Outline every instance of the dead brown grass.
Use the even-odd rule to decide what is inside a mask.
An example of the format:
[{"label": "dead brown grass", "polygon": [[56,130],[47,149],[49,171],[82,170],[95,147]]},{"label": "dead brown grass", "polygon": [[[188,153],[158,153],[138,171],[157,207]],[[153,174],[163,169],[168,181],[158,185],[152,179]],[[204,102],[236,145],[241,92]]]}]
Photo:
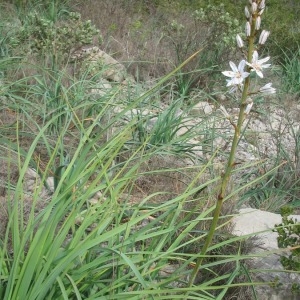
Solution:
[{"label": "dead brown grass", "polygon": [[[83,19],[89,19],[99,28],[103,38],[103,42],[101,48],[122,63],[126,65],[131,74],[138,80],[143,81],[163,76],[172,70],[184,60],[201,48],[206,43],[209,33],[209,28],[204,24],[195,22],[192,17],[192,11],[177,11],[160,7],[156,7],[151,1],[138,1],[134,0],[123,2],[125,1],[112,0],[96,1],[89,0],[85,1],[81,1],[72,7],[82,14]],[[200,67],[199,58],[185,68],[185,71],[192,71]],[[195,84],[199,84],[198,80]]]}]

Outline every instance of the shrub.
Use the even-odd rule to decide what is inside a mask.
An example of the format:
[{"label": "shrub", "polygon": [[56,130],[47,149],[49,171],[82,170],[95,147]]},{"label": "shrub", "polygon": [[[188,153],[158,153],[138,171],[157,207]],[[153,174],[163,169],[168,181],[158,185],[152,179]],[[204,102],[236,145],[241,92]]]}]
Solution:
[{"label": "shrub", "polygon": [[[20,30],[16,36],[12,43],[19,54],[21,54],[17,48],[22,48],[25,54],[28,50],[32,53],[37,55],[38,57],[42,55],[52,56],[54,62],[66,62],[72,52],[84,45],[92,44],[94,36],[99,35],[99,31],[91,23],[91,21],[82,21],[81,17],[79,13],[70,13],[66,14],[65,20],[58,22],[54,22],[42,16],[37,12],[30,13]],[[28,48],[24,48],[24,44],[27,45]]]}]

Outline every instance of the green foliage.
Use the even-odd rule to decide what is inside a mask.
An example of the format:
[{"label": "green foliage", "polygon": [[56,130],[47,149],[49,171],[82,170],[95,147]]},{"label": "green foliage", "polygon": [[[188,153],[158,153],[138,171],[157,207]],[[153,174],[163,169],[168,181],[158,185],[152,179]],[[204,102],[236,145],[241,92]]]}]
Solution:
[{"label": "green foliage", "polygon": [[[135,179],[140,175],[138,169],[155,155],[166,155],[166,148],[158,144],[146,153],[147,143],[142,143],[133,150],[125,162],[119,162],[119,157],[125,148],[134,125],[134,120],[116,131],[115,127],[124,117],[127,111],[143,102],[153,91],[132,101],[119,113],[111,118],[101,129],[98,125],[98,120],[110,113],[110,109],[115,105],[115,95],[105,99],[106,106],[94,116],[93,123],[86,127],[79,115],[66,114],[66,125],[72,120],[75,124],[74,132],[67,126],[61,126],[58,134],[48,129],[60,118],[61,112],[56,111],[40,126],[32,116],[29,104],[34,95],[25,93],[23,97],[14,89],[15,93],[10,92],[10,96],[15,102],[8,102],[10,109],[15,109],[19,106],[25,120],[24,126],[29,122],[31,129],[36,127],[37,132],[24,154],[21,150],[24,146],[17,141],[15,147],[19,151],[20,161],[17,166],[20,172],[16,185],[10,191],[11,198],[6,202],[8,221],[4,235],[0,237],[0,278],[1,282],[0,297],[4,300],[21,298],[25,300],[46,299],[99,299],[103,298],[116,299],[166,299],[183,298],[186,293],[186,279],[198,254],[181,251],[186,247],[199,244],[204,237],[203,232],[197,233],[196,225],[206,222],[212,209],[204,210],[197,198],[193,200],[195,204],[189,209],[185,206],[199,190],[218,180],[214,178],[199,186],[195,183],[205,171],[206,167],[184,167],[179,170],[169,169],[170,174],[192,170],[194,177],[187,183],[183,192],[165,201],[157,202],[151,201],[154,196],[163,195],[162,191],[143,197],[136,203],[132,203],[130,193],[134,186]],[[231,262],[233,267],[206,282],[200,283],[191,288],[193,299],[215,299],[216,294],[222,297],[228,292],[228,285],[238,279],[242,266],[236,262],[243,258],[238,250],[220,254],[225,246],[236,243],[237,239],[233,237],[214,244],[214,258],[203,265],[203,269],[215,269]],[[26,171],[35,159],[35,154],[40,146],[48,149],[47,161],[40,172],[43,183],[52,169],[55,179],[55,189],[40,210],[42,185],[37,185],[31,195],[24,188],[23,184],[26,180]],[[92,103],[85,101],[71,106],[73,113],[88,109]],[[103,135],[113,129],[115,134],[103,140]],[[67,143],[71,137],[76,139],[74,148]],[[156,176],[166,170],[155,169],[152,174]],[[16,130],[15,135],[23,138],[27,135]],[[26,202],[30,196],[30,208],[26,212]],[[36,99],[41,97],[38,91]],[[1,127],[1,136],[5,133]],[[215,258],[219,252],[220,259]],[[59,163],[56,157],[61,157]],[[69,156],[68,160],[63,157]]]},{"label": "green foliage", "polygon": [[16,46],[19,46],[23,43],[29,41],[31,51],[38,54],[51,53],[55,56],[56,59],[68,58],[72,50],[76,49],[83,45],[91,44],[94,36],[99,34],[99,31],[91,23],[91,21],[82,21],[79,13],[69,13],[66,21],[58,24],[54,23],[50,20],[45,19],[36,12],[29,15],[26,23],[22,28],[16,38]]},{"label": "green foliage", "polygon": [[222,3],[220,6],[209,5],[203,9],[203,7],[195,11],[193,15],[195,21],[200,21],[202,26],[204,25],[209,28],[209,34],[206,42],[209,49],[212,47],[217,48],[228,48],[228,46],[232,50],[236,48],[235,38],[236,34],[240,33],[241,29],[241,25],[238,19],[233,17],[228,11],[226,11],[225,7]]},{"label": "green foliage", "polygon": [[300,1],[286,1],[283,8],[283,2],[279,0],[270,1],[268,8],[266,12],[268,17],[266,26],[272,29],[271,32],[272,38],[268,43],[269,50],[273,52],[273,56],[277,58],[279,62],[283,62],[286,59],[282,52],[282,49],[289,49],[286,51],[290,51],[290,54],[297,53],[298,51],[300,39],[299,23],[300,5]]},{"label": "green foliage", "polygon": [[281,256],[281,262],[284,268],[288,270],[300,271],[300,225],[297,221],[292,219],[293,218],[288,218],[294,210],[287,206],[281,209],[282,223],[275,226],[275,231],[279,235],[277,239],[279,248],[289,248],[290,253],[288,257],[284,256]]},{"label": "green foliage", "polygon": [[283,88],[285,92],[294,93],[292,94],[300,95],[300,43],[297,50],[292,50],[288,48],[286,51],[282,50],[281,60],[282,72],[282,77]]},{"label": "green foliage", "polygon": [[[180,22],[180,14],[177,15],[178,19],[174,19],[168,24],[163,27],[167,39],[171,41],[171,44],[174,48],[176,56],[175,64],[177,65],[183,61],[187,56],[201,48],[204,49],[191,65],[186,66],[180,74],[176,78],[176,82],[180,96],[187,96],[191,92],[193,88],[197,87],[201,84],[205,84],[205,79],[209,76],[213,77],[213,69],[217,64],[222,64],[235,49],[235,35],[241,31],[241,25],[238,19],[233,17],[228,13],[223,5],[217,6],[208,5],[203,8],[197,9],[193,11],[189,10],[184,11],[189,22]],[[206,72],[202,72],[204,68],[207,68]]]},{"label": "green foliage", "polygon": [[[274,231],[278,233],[277,239],[279,248],[287,248],[289,252],[288,256],[284,255],[280,256],[280,261],[282,265],[286,270],[290,270],[300,272],[300,223],[296,220],[288,217],[293,213],[293,208],[286,206],[281,208],[282,223],[275,225]],[[299,295],[300,289],[300,284],[295,282],[292,285],[292,292]]]},{"label": "green foliage", "polygon": [[[138,121],[137,121],[133,135],[134,140],[137,139],[142,144],[147,143],[147,148],[165,146],[170,153],[182,154],[186,155],[190,154],[192,155],[195,145],[189,142],[193,137],[197,135],[195,128],[185,129],[189,120],[186,117],[184,120],[184,112],[181,110],[182,106],[182,100],[180,99],[172,102],[169,107],[157,115],[152,116],[143,116],[143,110],[142,108],[137,117]],[[180,135],[180,130],[184,130],[185,133]]]},{"label": "green foliage", "polygon": [[[215,138],[215,129],[198,123],[183,135],[178,136],[178,132],[186,126],[184,112],[178,115],[178,110],[186,107],[183,103],[199,73],[179,72],[197,55],[189,56],[199,45],[192,38],[188,48],[183,41],[183,28],[178,19],[167,26],[176,47],[178,62],[182,62],[187,54],[190,58],[169,74],[160,79],[159,83],[141,95],[118,86],[103,94],[93,97],[91,90],[97,88],[97,79],[101,77],[101,70],[92,78],[85,73],[76,79],[67,72],[68,58],[73,48],[90,43],[98,32],[90,22],[83,21],[78,14],[64,13],[58,18],[58,11],[51,5],[47,14],[32,13],[22,20],[21,29],[16,36],[1,35],[1,56],[10,56],[7,45],[13,45],[16,53],[25,55],[28,48],[39,58],[37,66],[31,67],[35,75],[25,76],[29,64],[21,64],[19,59],[12,58],[0,60],[0,70],[13,70],[16,63],[23,77],[9,82],[12,77],[5,77],[1,88],[1,107],[17,117],[12,124],[0,124],[1,156],[3,148],[13,152],[17,159],[11,162],[17,165],[18,175],[15,182],[11,179],[5,184],[8,191],[3,205],[8,219],[0,236],[0,298],[4,300],[99,299],[183,299],[189,293],[188,299],[224,299],[241,286],[254,286],[244,262],[251,257],[244,251],[242,237],[234,237],[223,232],[228,217],[223,217],[215,238],[208,248],[196,282],[188,288],[188,279],[203,247],[214,206],[215,194],[220,178],[212,166],[213,156],[203,164],[191,166],[186,164],[182,167],[163,167],[149,170],[150,162],[158,156],[174,155],[177,160],[191,156],[195,145],[188,142],[196,136],[208,136],[211,141]],[[207,15],[203,15],[200,9],[194,19],[201,34],[201,27],[215,21],[212,28],[218,39],[207,36],[211,47],[234,41],[227,39],[227,31],[234,33],[239,25],[221,8],[208,7]],[[184,180],[179,179],[171,192],[144,193],[136,202],[134,191],[141,176],[166,177],[173,177],[184,174]],[[175,92],[171,86],[172,102],[168,108],[158,114],[153,127],[148,129],[153,117],[143,114],[143,110],[155,107],[151,101],[166,92],[164,85],[175,76],[179,87]],[[36,169],[40,176],[32,193],[25,189],[26,173],[29,167]],[[42,190],[48,176],[54,176],[54,189],[43,204]],[[227,201],[238,196],[244,186],[238,186],[222,200]],[[144,26],[142,21],[134,19],[131,30],[137,32]],[[141,113],[124,124],[129,112],[138,108]],[[214,149],[202,140],[196,146],[210,148],[205,152],[213,155]],[[49,69],[47,58],[54,56],[55,66]],[[177,185],[183,185],[183,190],[177,190]],[[115,107],[122,108],[116,114]],[[62,63],[67,67],[60,70]],[[140,171],[146,165],[146,171]],[[125,152],[126,159],[121,159]],[[26,4],[32,1],[22,1]]]},{"label": "green foliage", "polygon": [[[240,202],[248,202],[251,206],[256,208],[279,213],[282,206],[289,205],[295,209],[300,207],[300,194],[299,183],[300,183],[298,166],[300,157],[300,139],[299,130],[294,125],[294,120],[287,115],[286,116],[285,124],[281,126],[289,131],[292,138],[290,144],[288,144],[283,140],[281,131],[274,130],[270,138],[276,147],[276,155],[273,156],[272,163],[261,164],[256,168],[252,168],[252,171],[245,175],[245,180],[249,180],[252,176],[257,176],[262,172],[265,176],[242,195]],[[285,109],[280,105],[276,107],[280,110]],[[265,118],[271,118],[266,113]]]}]

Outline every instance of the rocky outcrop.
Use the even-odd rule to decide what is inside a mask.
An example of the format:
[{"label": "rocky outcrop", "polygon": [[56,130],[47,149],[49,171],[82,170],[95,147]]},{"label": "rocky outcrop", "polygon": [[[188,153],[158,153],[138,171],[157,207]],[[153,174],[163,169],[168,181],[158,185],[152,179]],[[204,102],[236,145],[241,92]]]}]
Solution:
[{"label": "rocky outcrop", "polygon": [[[263,300],[299,299],[300,295],[292,293],[292,287],[293,283],[300,284],[300,274],[295,272],[286,272],[285,273],[280,261],[280,256],[288,254],[288,249],[278,249],[277,239],[278,235],[276,232],[273,232],[274,227],[282,222],[282,218],[281,215],[277,214],[250,208],[245,208],[240,210],[238,215],[233,218],[233,223],[235,226],[233,233],[239,236],[244,236],[248,237],[255,234],[259,239],[259,247],[253,249],[254,257],[251,261],[251,268],[262,270],[254,273],[255,281],[257,282],[266,283],[266,285],[257,287],[258,299]],[[300,221],[300,215],[289,216],[293,219]],[[275,283],[274,287],[271,287],[268,283]]]},{"label": "rocky outcrop", "polygon": [[120,63],[111,56],[104,52],[98,47],[95,46],[91,47],[83,47],[74,53],[72,59],[76,61],[81,61],[86,62],[88,68],[93,71],[93,68],[97,72],[101,71],[101,77],[105,80],[112,82],[126,84],[135,82],[134,78],[127,73],[124,65]]}]

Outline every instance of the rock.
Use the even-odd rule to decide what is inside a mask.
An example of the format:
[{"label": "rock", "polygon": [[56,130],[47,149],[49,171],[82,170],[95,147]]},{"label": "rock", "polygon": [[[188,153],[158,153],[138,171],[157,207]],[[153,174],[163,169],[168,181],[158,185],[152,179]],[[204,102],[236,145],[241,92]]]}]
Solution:
[{"label": "rock", "polygon": [[[277,233],[272,232],[276,224],[280,224],[282,220],[281,215],[269,212],[251,208],[244,208],[239,211],[239,215],[233,218],[233,222],[235,226],[233,234],[240,236],[256,233],[261,240],[262,246],[265,250],[278,249],[277,242]],[[297,217],[300,219],[300,216]]]},{"label": "rock", "polygon": [[109,92],[112,88],[112,86],[109,82],[109,81],[105,79],[101,79],[94,88],[90,90],[91,95],[96,96],[93,98],[97,98],[95,100],[99,99],[98,98],[103,96],[109,93]]},{"label": "rock", "polygon": [[[255,277],[256,281],[269,283],[270,282],[278,282],[278,286],[276,288],[272,288],[268,285],[257,288],[258,299],[263,300],[276,299],[299,299],[299,294],[298,297],[291,293],[292,283],[300,283],[300,275],[292,272],[283,272],[284,270],[280,262],[280,256],[286,253],[287,249],[278,249],[277,240],[278,233],[272,231],[277,223],[278,225],[283,221],[281,215],[277,214],[250,208],[245,208],[240,210],[238,215],[233,218],[233,223],[235,226],[233,233],[239,236],[245,236],[256,233],[256,235],[260,240],[259,247],[253,250],[257,256],[251,261],[251,268],[257,269],[268,270],[264,272],[258,272],[253,273]],[[300,216],[293,215],[289,217],[300,221]]]},{"label": "rock", "polygon": [[54,184],[54,177],[48,177],[46,180],[46,182],[50,191],[50,192],[54,192],[55,189]]},{"label": "rock", "polygon": [[190,115],[193,116],[200,116],[204,114],[207,115],[211,114],[213,111],[214,106],[205,101],[201,102],[200,102],[193,106],[191,110],[190,111]]},{"label": "rock", "polygon": [[135,82],[134,78],[127,73],[125,67],[120,63],[112,57],[103,51],[99,48],[94,46],[95,47],[83,47],[79,50],[76,51],[73,55],[73,60],[83,60],[88,63],[90,68],[95,67],[101,71],[102,78],[118,83],[122,83],[127,84],[131,82]]}]

